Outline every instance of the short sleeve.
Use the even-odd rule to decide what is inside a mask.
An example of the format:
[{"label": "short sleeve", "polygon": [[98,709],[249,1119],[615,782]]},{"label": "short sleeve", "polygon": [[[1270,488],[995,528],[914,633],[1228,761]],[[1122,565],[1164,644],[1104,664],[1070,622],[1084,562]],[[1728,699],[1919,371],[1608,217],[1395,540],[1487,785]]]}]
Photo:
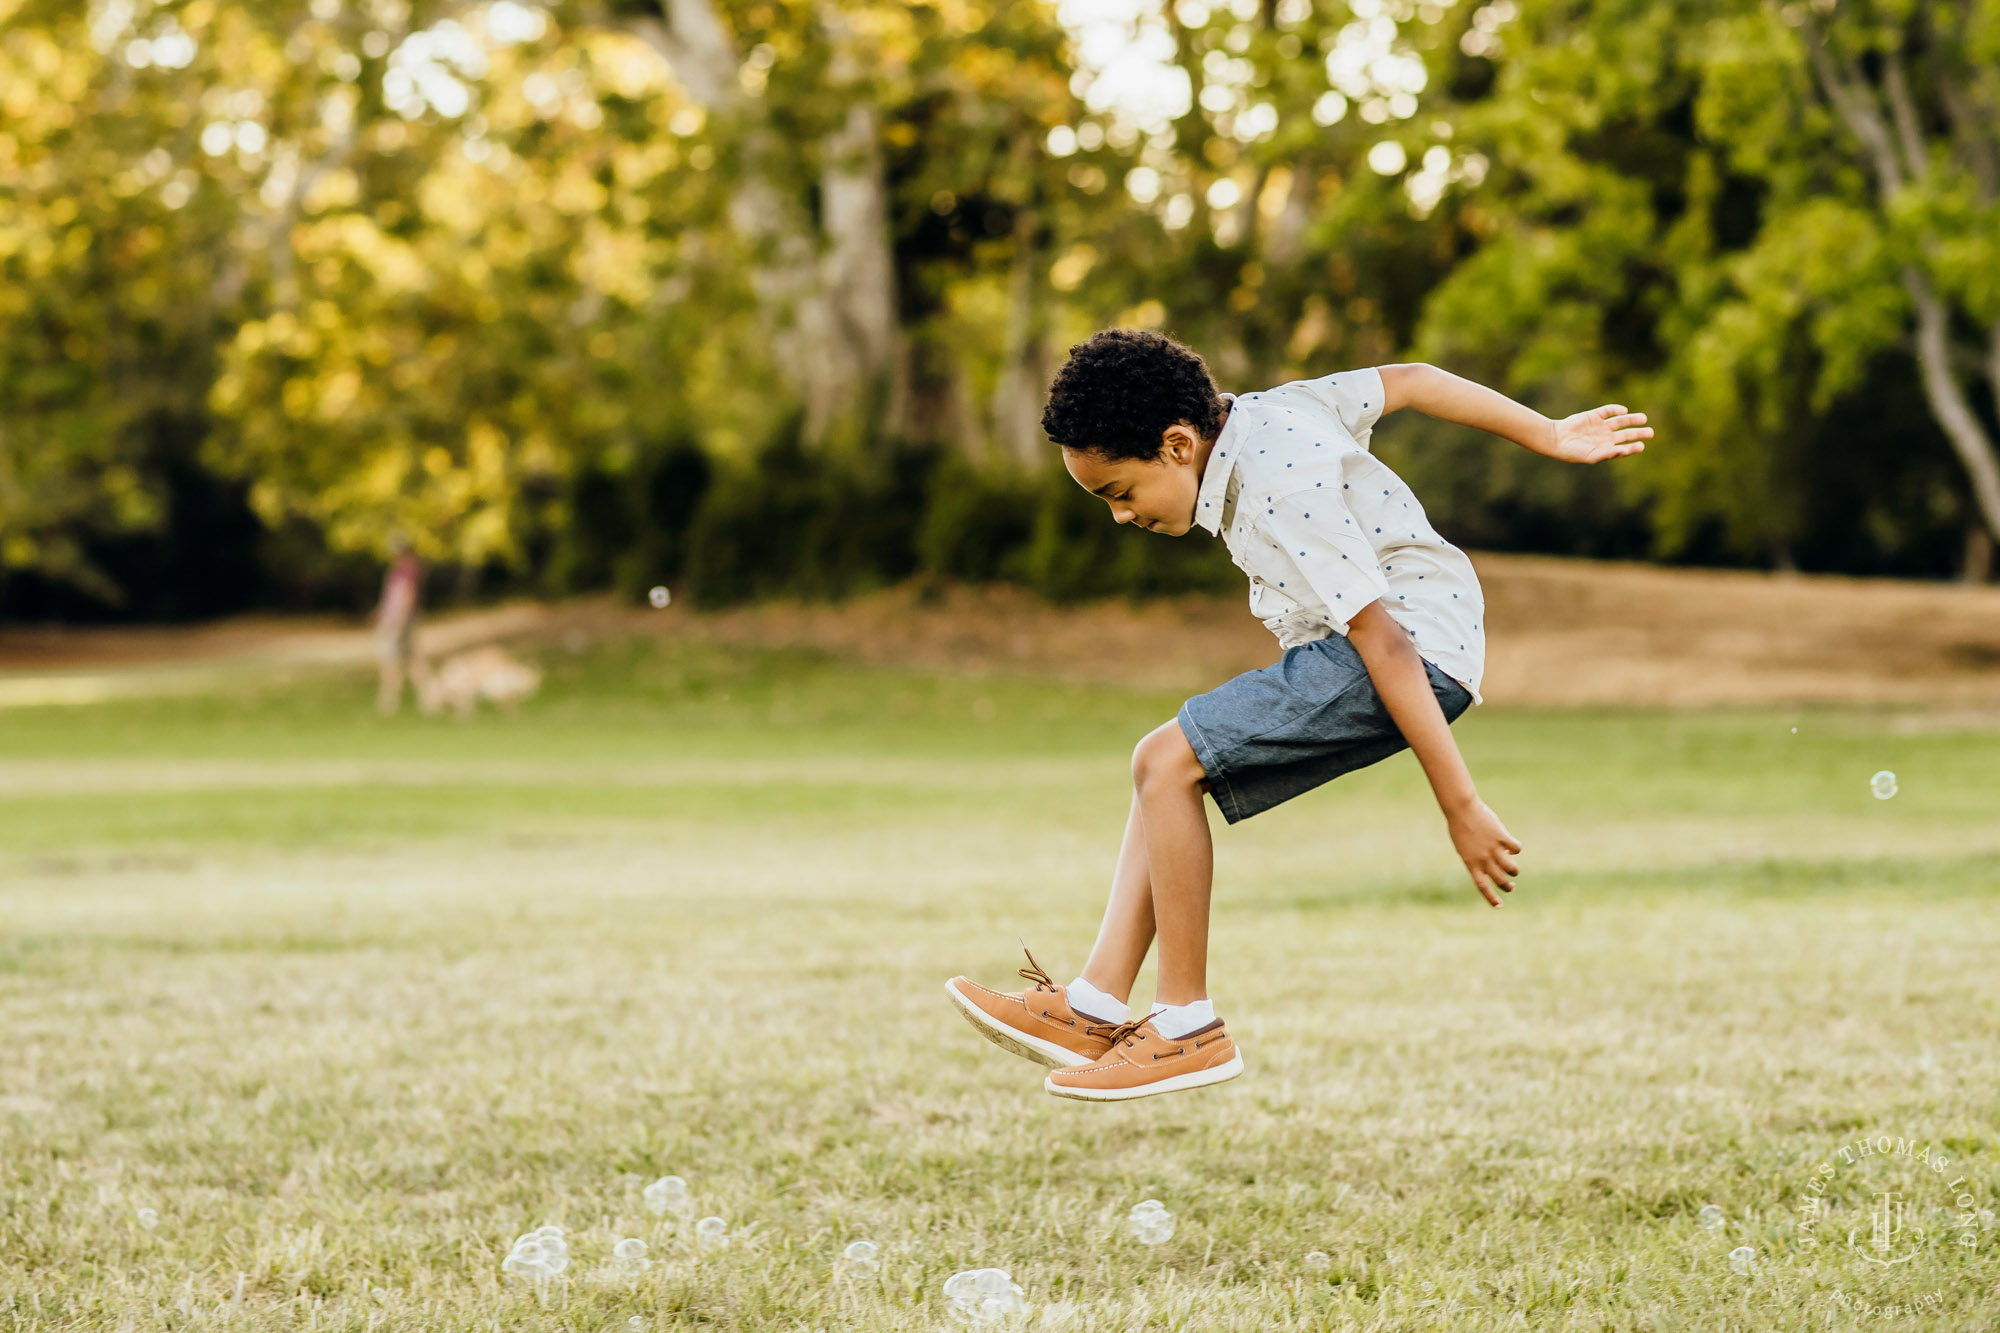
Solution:
[{"label": "short sleeve", "polygon": [[1369,368],[1338,373],[1317,379],[1296,382],[1296,387],[1336,414],[1357,442],[1366,448],[1374,424],[1378,421],[1383,408],[1384,388],[1379,369]]},{"label": "short sleeve", "polygon": [[1369,604],[1388,595],[1388,585],[1373,548],[1346,507],[1318,489],[1276,498],[1259,526],[1268,539],[1281,547],[1283,555],[1296,567],[1315,595],[1320,599],[1340,633],[1345,634],[1352,617]]}]

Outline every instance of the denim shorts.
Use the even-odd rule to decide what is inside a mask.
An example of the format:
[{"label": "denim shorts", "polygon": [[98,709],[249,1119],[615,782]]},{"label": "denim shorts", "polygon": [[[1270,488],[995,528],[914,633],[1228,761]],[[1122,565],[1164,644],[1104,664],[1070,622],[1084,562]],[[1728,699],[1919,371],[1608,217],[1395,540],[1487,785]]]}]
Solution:
[{"label": "denim shorts", "polygon": [[[1177,722],[1208,776],[1211,794],[1228,824],[1248,818],[1349,772],[1369,766],[1406,748],[1406,741],[1378,695],[1357,650],[1346,637],[1337,635],[1288,649],[1274,665],[1237,676],[1215,689],[1185,701]],[[1430,684],[1447,721],[1455,721],[1472,703],[1470,692],[1429,662],[1424,663]]]}]

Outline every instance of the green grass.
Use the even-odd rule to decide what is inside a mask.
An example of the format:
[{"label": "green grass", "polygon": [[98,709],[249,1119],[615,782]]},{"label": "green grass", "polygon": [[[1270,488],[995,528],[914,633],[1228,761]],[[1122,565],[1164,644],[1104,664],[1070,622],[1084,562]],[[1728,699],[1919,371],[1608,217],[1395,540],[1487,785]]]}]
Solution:
[{"label": "green grass", "polygon": [[[897,674],[784,655],[631,643],[551,658],[548,688],[517,717],[375,719],[359,679],[247,680],[228,696],[0,713],[0,1312],[18,1328],[427,1329],[932,1329],[949,1323],[940,1284],[956,1268],[1002,1266],[1030,1293],[1029,1327],[1084,1329],[1807,1329],[1861,1321],[1834,1300],[1935,1300],[1904,1327],[1982,1328],[2000,1295],[1992,1229],[1958,1246],[1951,1198],[1901,1158],[1843,1166],[1817,1250],[1799,1246],[1795,1212],[1814,1167],[1861,1136],[1898,1135],[1946,1153],[1980,1210],[1999,1207],[2000,733],[1952,733],[1869,712],[1566,713],[1478,710],[1456,728],[1485,795],[1529,846],[1522,891],[1494,913],[1463,882],[1413,763],[1396,759],[1229,831],[1219,825],[1213,980],[1250,1072],[1224,1089],[1104,1109],[1044,1097],[1038,1071],[980,1042],[938,993],[951,972],[1008,980],[1021,934],[1063,976],[1078,966],[1099,913],[1125,807],[1129,745],[1179,700],[1111,688]],[[1895,1171],[1926,1234],[1914,1261],[1886,1269],[1856,1260],[1844,1240]],[[548,1220],[568,1228],[577,1263],[543,1299],[498,1274],[512,1236]],[[652,1218],[624,1175],[682,1174],[735,1240],[703,1255],[687,1221]],[[1116,1230],[1130,1204],[1152,1196],[1177,1216],[1170,1242],[1141,1248]],[[659,1263],[637,1280],[602,1272],[620,1236],[646,1237]],[[882,1245],[880,1276],[841,1275],[832,1259],[856,1237]],[[1900,774],[1894,801],[1868,795],[1876,768]],[[1747,1277],[1726,1262],[1739,1244],[1759,1255]]]}]

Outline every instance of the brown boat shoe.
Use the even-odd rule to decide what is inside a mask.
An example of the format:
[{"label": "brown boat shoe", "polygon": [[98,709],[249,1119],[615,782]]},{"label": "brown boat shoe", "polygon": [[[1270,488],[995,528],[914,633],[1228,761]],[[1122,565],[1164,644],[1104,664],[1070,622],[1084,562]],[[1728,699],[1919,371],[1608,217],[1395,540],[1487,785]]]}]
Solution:
[{"label": "brown boat shoe", "polygon": [[1035,984],[1032,989],[1008,994],[979,986],[962,975],[945,983],[948,996],[973,1026],[992,1043],[1052,1069],[1088,1065],[1110,1051],[1110,1035],[1119,1026],[1078,1012],[1069,1005],[1066,988],[1055,983],[1028,952],[1029,967],[1020,969],[1019,975]]},{"label": "brown boat shoe", "polygon": [[1059,1097],[1099,1102],[1120,1101],[1207,1086],[1236,1078],[1244,1069],[1243,1059],[1220,1019],[1175,1040],[1162,1037],[1148,1015],[1118,1026],[1110,1032],[1112,1047],[1104,1058],[1090,1065],[1053,1070],[1045,1079],[1045,1090]]}]

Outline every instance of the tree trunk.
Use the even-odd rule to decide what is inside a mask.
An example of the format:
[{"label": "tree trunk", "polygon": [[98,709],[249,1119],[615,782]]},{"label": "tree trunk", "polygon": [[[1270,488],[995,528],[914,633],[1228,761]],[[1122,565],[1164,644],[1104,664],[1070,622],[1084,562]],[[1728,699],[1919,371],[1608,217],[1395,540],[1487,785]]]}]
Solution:
[{"label": "tree trunk", "polygon": [[[892,432],[904,429],[908,413],[886,188],[875,108],[857,96],[840,126],[822,140],[821,194],[823,232],[816,232],[799,197],[785,186],[788,158],[759,101],[741,92],[736,44],[710,0],[661,0],[662,19],[640,18],[629,26],[667,62],[683,87],[709,114],[735,117],[744,127],[743,171],[729,203],[730,221],[756,252],[751,280],[770,334],[774,359],[805,405],[808,438],[821,439],[838,424],[865,414]],[[860,71],[837,15],[830,12],[836,52],[828,73],[834,87],[854,79]]]},{"label": "tree trunk", "polygon": [[1978,512],[1991,533],[2000,536],[2000,452],[1978,418],[1952,370],[1948,325],[1949,313],[1923,276],[1913,268],[1905,270],[1905,283],[1917,311],[1918,327],[1917,347],[1923,385],[1932,413],[1944,430],[1968,474]]},{"label": "tree trunk", "polygon": [[1042,459],[1044,443],[1040,422],[1046,360],[1039,295],[1044,253],[1039,242],[1040,216],[1032,208],[1022,207],[1015,216],[1014,255],[1010,273],[1008,312],[1003,334],[1002,365],[992,400],[992,437],[996,452],[1031,467]]},{"label": "tree trunk", "polygon": [[1317,181],[1313,166],[1303,161],[1293,165],[1288,190],[1283,208],[1272,222],[1266,234],[1264,252],[1268,262],[1275,267],[1290,267],[1302,258],[1304,232],[1310,220],[1310,212]]},{"label": "tree trunk", "polygon": [[821,283],[835,335],[828,345],[837,354],[809,407],[808,434],[821,434],[840,416],[863,407],[890,433],[901,432],[907,420],[907,385],[902,363],[888,203],[875,107],[859,98],[850,105],[844,124],[823,141],[822,198],[823,224],[828,243],[821,262]]},{"label": "tree trunk", "polygon": [[1967,527],[1961,570],[1961,579],[1968,584],[1984,584],[1991,580],[1994,565],[1995,543],[1991,534],[1983,527],[1975,523]]},{"label": "tree trunk", "polygon": [[[1810,66],[1825,98],[1861,145],[1876,179],[1878,199],[1884,216],[1895,208],[1908,180],[1922,183],[1930,172],[1930,160],[1899,51],[1888,52],[1882,63],[1882,86],[1879,92],[1852,55],[1837,61],[1825,32],[1807,18],[1804,37]],[[1977,510],[1990,533],[2000,537],[2000,449],[1979,419],[1954,371],[1949,309],[1921,270],[1912,264],[1903,270],[1903,282],[1916,314],[1918,359],[1928,406],[1966,468]],[[2000,399],[2000,324],[1989,334],[1989,382]],[[1883,116],[1883,99],[1887,99],[1888,119]]]}]

